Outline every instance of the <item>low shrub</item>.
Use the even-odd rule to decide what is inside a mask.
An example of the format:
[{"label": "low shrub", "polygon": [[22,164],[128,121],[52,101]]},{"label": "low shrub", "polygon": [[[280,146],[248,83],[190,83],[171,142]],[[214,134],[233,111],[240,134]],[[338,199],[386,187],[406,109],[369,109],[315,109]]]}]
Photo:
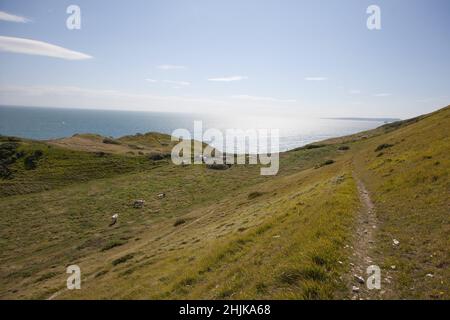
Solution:
[{"label": "low shrub", "polygon": [[321,163],[322,164],[317,164],[315,167],[316,169],[324,166],[333,164],[335,161],[330,159],[328,160],[327,160]]},{"label": "low shrub", "polygon": [[112,261],[112,264],[115,266],[119,264],[123,263],[133,258],[135,256],[132,254],[128,254]]},{"label": "low shrub", "polygon": [[381,144],[378,146],[377,147],[374,151],[377,152],[382,150],[388,148],[392,147],[394,145],[385,143],[383,144]]},{"label": "low shrub", "polygon": [[181,218],[180,218],[175,221],[173,226],[176,226],[186,223],[186,220]]},{"label": "low shrub", "polygon": [[325,147],[327,145],[319,144],[309,144],[307,145],[293,149],[292,151],[308,150],[313,149]]},{"label": "low shrub", "polygon": [[31,154],[29,155],[24,158],[24,165],[26,170],[33,170],[37,168],[37,163],[39,159],[43,156],[43,152],[40,150],[36,150]]},{"label": "low shrub", "polygon": [[163,160],[164,158],[162,154],[158,153],[150,153],[148,157],[149,157],[150,160],[156,161]]},{"label": "low shrub", "polygon": [[8,142],[0,144],[0,178],[9,179],[13,177],[13,173],[9,166],[14,163],[17,159],[22,158],[24,154],[22,151],[16,152],[19,145],[15,142]]},{"label": "low shrub", "polygon": [[107,138],[109,137],[103,139],[103,143],[108,144],[112,144],[118,145],[122,144],[118,141],[111,138]]},{"label": "low shrub", "polygon": [[101,251],[103,252],[111,249],[116,247],[124,245],[127,242],[125,241],[113,241],[107,244],[103,247],[102,247]]},{"label": "low shrub", "polygon": [[209,164],[206,166],[208,169],[217,170],[226,170],[230,168],[231,166],[231,164],[219,164],[215,163],[213,164]]},{"label": "low shrub", "polygon": [[253,199],[257,197],[261,196],[265,193],[256,191],[254,192],[252,192],[248,194],[248,199]]}]

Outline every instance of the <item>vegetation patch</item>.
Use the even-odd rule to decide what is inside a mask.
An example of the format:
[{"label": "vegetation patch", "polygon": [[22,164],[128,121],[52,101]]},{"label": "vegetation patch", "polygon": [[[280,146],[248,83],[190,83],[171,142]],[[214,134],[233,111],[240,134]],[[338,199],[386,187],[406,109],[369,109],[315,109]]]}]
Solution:
[{"label": "vegetation patch", "polygon": [[292,151],[307,150],[316,149],[321,148],[327,146],[324,144],[309,144],[307,145],[293,149]]},{"label": "vegetation patch", "polygon": [[383,143],[383,144],[378,145],[374,151],[377,152],[387,148],[389,148],[393,146],[392,144]]},{"label": "vegetation patch", "polygon": [[106,144],[111,144],[118,145],[122,144],[120,142],[112,138],[107,137],[103,139],[102,142]]},{"label": "vegetation patch", "polygon": [[171,158],[171,154],[169,153],[157,153],[153,152],[148,155],[148,158],[153,161],[157,161],[166,159]]},{"label": "vegetation patch", "polygon": [[325,160],[325,161],[315,166],[316,169],[324,166],[330,165],[334,163],[335,163],[335,161],[330,159],[329,160]]},{"label": "vegetation patch", "polygon": [[230,168],[231,166],[231,164],[222,164],[212,163],[214,164],[209,164],[206,166],[208,169],[217,170],[226,170]]},{"label": "vegetation patch", "polygon": [[24,158],[24,166],[26,170],[33,170],[37,168],[37,164],[39,159],[43,156],[43,151],[41,150],[36,150],[31,154],[29,155]]},{"label": "vegetation patch", "polygon": [[40,282],[54,277],[58,274],[55,272],[51,272],[44,274],[39,277],[35,282]]},{"label": "vegetation patch", "polygon": [[0,144],[0,178],[9,179],[13,177],[13,173],[10,167],[14,162],[18,159],[24,156],[23,152],[17,152],[17,147],[18,149],[19,144],[15,142],[8,142]]},{"label": "vegetation patch", "polygon": [[173,226],[178,226],[187,222],[185,221],[187,220],[180,218],[178,219],[174,222]]},{"label": "vegetation patch", "polygon": [[135,256],[132,254],[128,254],[112,261],[112,265],[117,266],[115,265],[121,264],[133,258]]},{"label": "vegetation patch", "polygon": [[109,250],[113,248],[121,246],[127,243],[125,242],[127,241],[113,241],[107,244],[103,247],[101,249],[102,252]]},{"label": "vegetation patch", "polygon": [[247,197],[249,200],[262,196],[264,193],[263,192],[255,191],[250,193],[249,193]]},{"label": "vegetation patch", "polygon": [[99,271],[95,276],[95,278],[101,277],[102,276],[108,273],[110,271],[106,270],[101,270],[103,271]]},{"label": "vegetation patch", "polygon": [[277,277],[277,278],[280,283],[292,285],[297,283],[302,277],[302,271],[296,268],[291,267],[281,271],[281,272]]}]

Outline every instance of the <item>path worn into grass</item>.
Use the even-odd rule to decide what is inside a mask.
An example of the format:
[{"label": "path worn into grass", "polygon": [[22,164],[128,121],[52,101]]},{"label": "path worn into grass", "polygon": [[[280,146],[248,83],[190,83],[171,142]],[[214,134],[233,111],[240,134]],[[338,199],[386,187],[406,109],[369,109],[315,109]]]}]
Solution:
[{"label": "path worn into grass", "polygon": [[374,235],[378,226],[378,223],[374,205],[365,186],[361,180],[354,176],[356,182],[361,205],[357,222],[356,233],[355,240],[352,247],[352,255],[350,259],[350,272],[348,285],[351,299],[369,299],[374,298],[376,289],[371,290],[367,289],[366,283],[358,279],[359,278],[366,280],[368,276],[366,272],[368,266],[373,265],[377,265],[377,263],[373,261],[370,255],[371,250],[374,246],[375,242],[375,237]]}]

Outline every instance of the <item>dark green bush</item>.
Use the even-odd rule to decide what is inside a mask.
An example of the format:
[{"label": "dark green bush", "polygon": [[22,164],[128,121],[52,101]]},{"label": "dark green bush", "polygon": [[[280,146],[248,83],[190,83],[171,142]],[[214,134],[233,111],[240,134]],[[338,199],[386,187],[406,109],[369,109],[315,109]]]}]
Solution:
[{"label": "dark green bush", "polygon": [[150,153],[148,157],[149,157],[150,160],[156,161],[163,160],[164,158],[162,154],[158,153]]},{"label": "dark green bush", "polygon": [[377,152],[384,149],[389,148],[393,146],[392,144],[388,144],[384,143],[385,144],[382,144],[378,146],[377,147],[375,150],[375,152]]},{"label": "dark green bush", "polygon": [[248,194],[248,199],[253,199],[260,196],[264,194],[265,193],[261,192],[256,191],[254,192],[250,192],[252,193]]},{"label": "dark green bush", "polygon": [[215,164],[211,164],[207,165],[208,170],[209,169],[216,170],[225,170],[230,168],[231,166],[231,164],[219,164],[213,163]]},{"label": "dark green bush", "polygon": [[180,219],[182,218],[178,219],[174,222],[174,226],[177,226],[185,223],[187,221],[184,219]]},{"label": "dark green bush", "polygon": [[328,160],[327,160],[321,163],[322,164],[318,164],[314,167],[317,169],[324,166],[333,164],[335,161],[330,159]]},{"label": "dark green bush", "polygon": [[108,144],[112,144],[118,145],[122,144],[118,141],[111,138],[104,138],[103,141],[103,143]]},{"label": "dark green bush", "polygon": [[293,149],[292,151],[307,150],[319,148],[325,147],[327,145],[319,144],[309,144],[307,145]]},{"label": "dark green bush", "polygon": [[24,159],[24,165],[26,170],[33,170],[37,168],[37,163],[39,159],[43,156],[43,152],[40,150],[36,150],[35,152],[30,155],[26,156]]}]

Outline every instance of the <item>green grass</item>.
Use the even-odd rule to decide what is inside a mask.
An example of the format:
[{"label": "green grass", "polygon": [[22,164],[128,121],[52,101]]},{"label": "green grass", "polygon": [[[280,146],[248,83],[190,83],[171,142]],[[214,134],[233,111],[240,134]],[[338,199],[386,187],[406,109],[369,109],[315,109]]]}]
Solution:
[{"label": "green grass", "polygon": [[[345,248],[352,243],[360,205],[354,177],[358,176],[365,184],[374,202],[379,224],[376,234],[376,245],[369,254],[392,279],[392,285],[385,284],[384,298],[409,298],[448,299],[450,228],[448,215],[449,173],[449,106],[441,111],[409,121],[386,125],[372,131],[302,147],[280,155],[280,170],[277,176],[260,176],[258,166],[233,166],[226,170],[210,170],[205,165],[175,166],[168,160],[152,161],[145,155],[105,154],[67,149],[41,142],[1,137],[0,144],[15,143],[14,153],[7,150],[1,159],[17,158],[7,162],[13,176],[0,181],[0,299],[22,298],[45,299],[64,288],[67,275],[64,268],[75,263],[82,267],[82,290],[61,291],[60,298],[244,299],[334,299],[350,297],[345,278],[352,252]],[[171,147],[167,136],[152,134],[119,138],[121,146],[132,144],[134,149]],[[139,210],[132,208],[135,199],[144,199],[147,203]],[[26,167],[24,159],[32,155],[35,168]],[[118,223],[110,228],[111,215],[119,214]],[[392,246],[392,238],[400,240],[400,246]],[[162,200],[157,197],[161,191],[167,195]],[[382,145],[390,145],[379,151],[373,151]]]},{"label": "green grass", "polygon": [[[99,155],[99,153],[74,151],[63,149],[45,144],[41,142],[27,141],[21,141],[16,151],[24,154],[24,161],[16,161],[9,166],[15,179],[0,179],[0,197],[9,196],[19,194],[27,194],[49,190],[73,184],[81,183],[97,179],[111,177],[122,174],[132,172],[138,172],[144,170],[150,170],[158,165],[144,157],[127,157],[109,154]],[[0,140],[1,145],[6,143]]]}]

